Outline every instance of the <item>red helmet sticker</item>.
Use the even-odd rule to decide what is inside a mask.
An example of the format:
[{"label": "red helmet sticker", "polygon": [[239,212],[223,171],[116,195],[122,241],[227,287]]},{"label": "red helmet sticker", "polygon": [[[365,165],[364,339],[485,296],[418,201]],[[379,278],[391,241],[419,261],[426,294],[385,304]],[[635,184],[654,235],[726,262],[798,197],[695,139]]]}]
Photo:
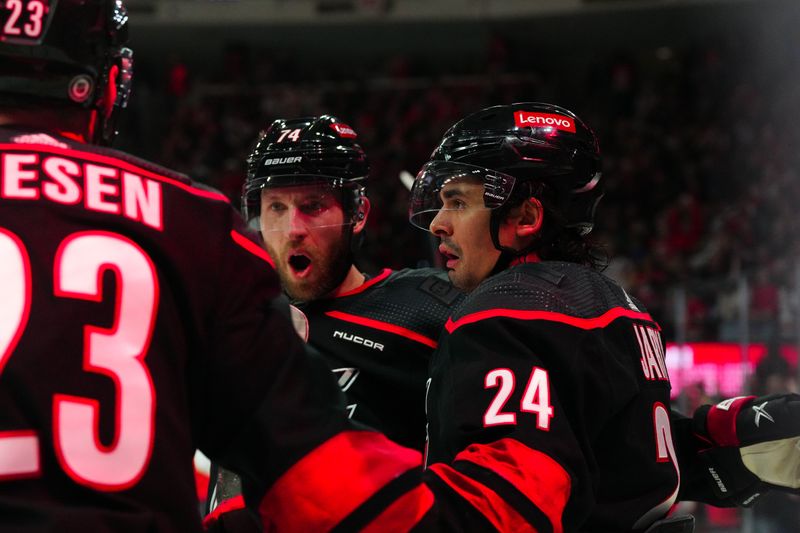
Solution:
[{"label": "red helmet sticker", "polygon": [[552,127],[557,129],[573,133],[577,132],[574,120],[569,117],[561,115],[536,112],[516,111],[514,115],[516,127]]},{"label": "red helmet sticker", "polygon": [[349,138],[356,138],[357,136],[356,132],[348,125],[343,123],[334,123],[330,125],[337,133],[340,137]]}]

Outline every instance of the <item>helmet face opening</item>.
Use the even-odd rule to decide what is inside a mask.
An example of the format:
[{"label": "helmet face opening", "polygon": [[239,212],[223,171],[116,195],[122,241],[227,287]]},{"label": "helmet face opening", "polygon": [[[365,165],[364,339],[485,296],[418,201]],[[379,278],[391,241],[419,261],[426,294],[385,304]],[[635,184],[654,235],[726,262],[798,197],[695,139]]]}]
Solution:
[{"label": "helmet face opening", "polygon": [[358,221],[350,205],[355,202],[353,196],[360,197],[364,189],[345,184],[342,179],[330,176],[292,174],[269,176],[261,179],[257,182],[250,182],[243,196],[242,210],[247,223],[251,228],[265,232],[290,232],[294,224],[301,224],[308,229],[326,227],[351,225]]},{"label": "helmet face opening", "polygon": [[426,164],[417,176],[412,187],[409,205],[409,221],[416,227],[428,231],[433,220],[441,210],[453,211],[471,209],[496,209],[504,205],[510,197],[516,181],[513,176],[485,168],[464,163],[444,161],[433,161]]}]

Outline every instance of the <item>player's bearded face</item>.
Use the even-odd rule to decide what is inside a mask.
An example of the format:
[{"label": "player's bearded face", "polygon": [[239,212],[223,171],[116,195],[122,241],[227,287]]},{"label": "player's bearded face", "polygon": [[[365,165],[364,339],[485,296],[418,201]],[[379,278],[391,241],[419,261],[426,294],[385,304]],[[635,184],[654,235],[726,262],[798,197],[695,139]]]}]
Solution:
[{"label": "player's bearded face", "polygon": [[349,240],[350,226],[345,224],[345,215],[338,196],[329,189],[311,185],[267,189],[262,194],[260,224],[267,251],[273,259],[284,290],[293,300],[310,301],[327,295],[340,284],[350,266],[349,251]]},{"label": "player's bearded face", "polygon": [[491,210],[484,206],[482,184],[462,180],[446,184],[439,193],[442,201],[442,207],[438,212],[430,225],[430,231],[440,238],[439,250],[445,259],[449,278],[455,286],[465,291],[471,291],[489,275],[497,262],[500,253],[493,244],[490,233],[490,224]]}]

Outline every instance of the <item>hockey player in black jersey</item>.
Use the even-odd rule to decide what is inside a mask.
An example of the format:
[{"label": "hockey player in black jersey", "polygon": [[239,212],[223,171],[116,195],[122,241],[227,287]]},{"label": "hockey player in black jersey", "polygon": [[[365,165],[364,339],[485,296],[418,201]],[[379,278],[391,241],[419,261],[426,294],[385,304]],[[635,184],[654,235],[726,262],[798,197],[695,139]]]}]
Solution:
[{"label": "hockey player in black jersey", "polygon": [[417,467],[420,455],[391,443],[375,431],[355,430],[347,417],[342,396],[324,363],[311,358],[293,331],[275,273],[225,196],[167,169],[105,147],[115,135],[114,118],[127,101],[131,84],[133,53],[126,47],[128,16],[120,0],[16,0],[0,3],[0,531],[180,532],[201,530],[191,463],[195,448],[244,477],[246,498],[257,508],[267,490],[293,465],[322,447],[349,464],[380,459],[383,474],[362,472],[358,487],[378,490],[390,478]]},{"label": "hockey player in black jersey", "polygon": [[382,430],[389,438],[403,445],[422,450],[425,440],[424,394],[428,360],[452,305],[462,297],[440,269],[410,269],[394,272],[386,268],[370,279],[355,265],[354,254],[362,239],[371,204],[365,190],[370,165],[353,129],[334,116],[325,116],[273,121],[249,156],[247,180],[243,188],[242,206],[247,223],[260,230],[267,251],[274,262],[283,287],[292,302],[302,336],[327,359],[347,397],[352,418]]},{"label": "hockey player in black jersey", "polygon": [[[599,149],[594,133],[576,116],[563,108],[536,102],[486,108],[453,125],[414,182],[410,204],[410,221],[438,237],[451,281],[470,293],[449,318],[432,362],[427,404],[429,425],[428,472],[471,503],[470,520],[501,530],[517,529],[520,523],[531,523],[537,531],[642,531],[665,515],[679,494],[682,474],[678,459],[697,468],[696,445],[683,420],[680,440],[674,442],[669,407],[669,382],[658,325],[640,304],[597,270],[600,255],[588,237],[603,188]],[[730,462],[715,451],[703,459],[713,476],[715,466],[731,475],[728,488],[719,476],[718,499],[756,495],[762,480],[784,489],[798,489],[797,453],[789,448],[797,442],[796,397],[732,399],[696,415],[695,430],[709,444],[728,449]],[[753,413],[762,403],[781,413],[782,432],[757,431]],[[757,447],[761,452],[773,445],[781,451],[757,466],[753,459],[759,452],[749,449],[740,433],[770,442]],[[782,458],[792,456],[793,471],[776,476],[776,468]],[[734,488],[740,478],[749,488]]]},{"label": "hockey player in black jersey", "polygon": [[[248,160],[248,176],[243,189],[242,206],[247,223],[261,232],[266,248],[292,305],[293,317],[302,337],[324,357],[346,395],[348,412],[353,419],[378,429],[395,442],[422,451],[425,443],[425,389],[429,359],[453,304],[461,300],[462,294],[452,286],[443,271],[436,269],[383,270],[371,279],[363,274],[354,263],[354,251],[359,247],[371,204],[365,192],[369,166],[354,129],[335,117],[327,116],[275,120],[261,137]],[[236,510],[241,507],[236,478],[212,465],[207,524],[219,530],[243,531],[248,520]]]}]

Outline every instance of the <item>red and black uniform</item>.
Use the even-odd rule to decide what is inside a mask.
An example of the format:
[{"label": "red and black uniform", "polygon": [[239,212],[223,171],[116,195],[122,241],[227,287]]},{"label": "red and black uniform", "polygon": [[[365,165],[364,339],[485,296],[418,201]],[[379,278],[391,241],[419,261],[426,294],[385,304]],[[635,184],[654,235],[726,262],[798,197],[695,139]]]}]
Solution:
[{"label": "red and black uniform", "polygon": [[[454,288],[443,271],[438,269],[408,269],[397,271],[386,269],[353,290],[335,297],[293,304],[303,313],[308,344],[322,355],[334,374],[347,399],[347,407],[352,419],[378,429],[396,443],[422,451],[425,444],[425,388],[431,354],[436,347],[443,326],[454,306],[463,299],[463,294]],[[255,517],[236,516],[245,503],[238,497],[238,479],[227,472],[220,472],[213,464],[208,501],[211,515],[206,523],[211,524],[225,515],[215,526],[217,530],[240,531],[257,528]],[[252,524],[245,530],[248,520]]]},{"label": "red and black uniform", "polygon": [[407,447],[422,450],[425,442],[425,385],[431,353],[437,346],[439,334],[454,305],[464,297],[454,288],[443,271],[435,269],[407,269],[395,272],[387,269],[355,289],[336,297],[295,304],[308,319],[308,343],[323,355],[345,392],[352,418],[380,430],[392,440]]},{"label": "red and black uniform", "polygon": [[[356,438],[380,447],[385,440],[375,432],[350,431],[342,397],[325,365],[307,355],[290,324],[287,306],[274,300],[280,293],[278,281],[259,246],[246,235],[239,216],[220,193],[194,184],[185,177],[116,151],[84,145],[48,133],[2,129],[0,133],[0,476],[0,531],[199,531],[192,463],[195,448],[243,477],[246,497],[255,505],[277,477],[323,442],[341,443]],[[412,467],[418,462],[417,454],[410,454]],[[342,461],[355,451],[342,450]],[[399,472],[408,468],[391,462]]]},{"label": "red and black uniform", "polygon": [[[358,473],[372,470],[368,464],[337,461],[338,449],[326,443],[289,470],[267,494],[262,509],[278,528],[285,531],[328,530],[494,531],[641,531],[665,515],[678,493],[680,478],[670,427],[669,386],[658,327],[647,312],[610,280],[587,268],[573,264],[548,262],[515,266],[487,280],[463,301],[446,325],[431,364],[431,380],[427,402],[430,438],[426,469],[421,480],[413,470],[394,478],[378,491],[344,489],[338,479],[358,480]],[[307,503],[314,499],[336,503],[324,513]]]},{"label": "red and black uniform", "polygon": [[588,268],[569,263],[546,262],[518,265],[487,280],[467,297],[448,323],[432,364],[428,406],[430,441],[427,460],[429,471],[451,490],[473,503],[472,519],[487,529],[511,530],[527,520],[539,531],[626,531],[642,529],[665,514],[677,494],[680,479],[671,435],[669,415],[670,386],[663,359],[663,347],[657,325],[646,311],[610,280]]}]

